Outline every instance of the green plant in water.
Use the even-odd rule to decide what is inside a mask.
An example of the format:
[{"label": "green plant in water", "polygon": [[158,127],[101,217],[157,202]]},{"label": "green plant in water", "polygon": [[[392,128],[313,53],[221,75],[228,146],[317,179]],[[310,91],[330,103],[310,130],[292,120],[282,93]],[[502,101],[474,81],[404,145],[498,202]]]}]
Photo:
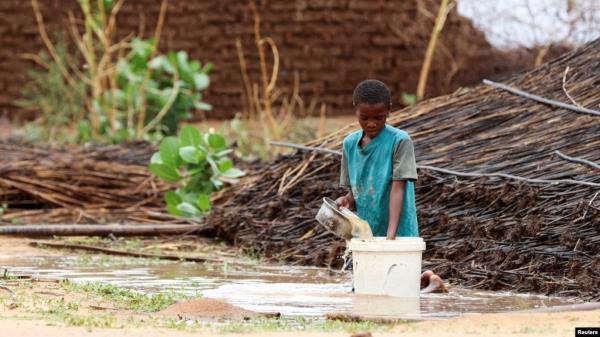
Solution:
[{"label": "green plant in water", "polygon": [[177,137],[166,137],[161,141],[158,152],[152,156],[148,169],[155,175],[168,183],[176,183],[180,186],[176,190],[166,192],[165,197],[167,209],[170,213],[178,216],[197,217],[209,211],[211,207],[210,195],[223,187],[224,182],[234,182],[236,178],[243,176],[244,172],[234,167],[233,161],[228,157],[232,150],[227,148],[226,140],[221,134],[208,132],[203,135],[195,128],[191,126],[183,127]]}]

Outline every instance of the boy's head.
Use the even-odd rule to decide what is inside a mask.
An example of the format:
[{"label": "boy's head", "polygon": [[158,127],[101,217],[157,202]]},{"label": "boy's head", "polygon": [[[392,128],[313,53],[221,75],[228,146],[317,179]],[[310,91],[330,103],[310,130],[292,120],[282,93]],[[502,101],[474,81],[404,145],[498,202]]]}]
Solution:
[{"label": "boy's head", "polygon": [[389,89],[383,82],[373,79],[369,79],[359,83],[354,90],[353,97],[353,104],[360,126],[368,137],[373,138],[384,128],[386,120],[389,114],[391,106],[391,94]]}]

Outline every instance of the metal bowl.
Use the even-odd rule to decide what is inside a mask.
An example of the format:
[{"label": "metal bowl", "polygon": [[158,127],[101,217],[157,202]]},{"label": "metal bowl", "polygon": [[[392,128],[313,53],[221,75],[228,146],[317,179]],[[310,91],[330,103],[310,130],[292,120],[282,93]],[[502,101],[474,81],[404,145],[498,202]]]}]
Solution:
[{"label": "metal bowl", "polygon": [[344,215],[345,209],[342,211],[337,205],[335,201],[327,197],[323,198],[323,203],[316,216],[316,220],[330,232],[347,240],[352,239],[352,226],[346,215]]}]

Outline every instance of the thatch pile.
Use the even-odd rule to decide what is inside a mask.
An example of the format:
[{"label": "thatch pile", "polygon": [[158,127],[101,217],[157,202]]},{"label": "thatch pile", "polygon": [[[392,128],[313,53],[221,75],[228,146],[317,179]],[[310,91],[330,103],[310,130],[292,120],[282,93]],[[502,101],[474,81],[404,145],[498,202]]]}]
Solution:
[{"label": "thatch pile", "polygon": [[157,182],[147,170],[149,159],[154,150],[148,143],[133,143],[122,146],[51,147],[43,148],[20,143],[19,142],[0,142],[0,204],[8,204],[8,209],[2,215],[4,222],[17,221],[21,223],[94,223],[117,222],[156,222],[177,223],[182,221],[164,213],[163,192],[170,187]]},{"label": "thatch pile", "polygon": [[[421,233],[427,243],[424,267],[433,269],[452,282],[475,288],[531,291],[562,295],[577,295],[587,298],[600,299],[600,173],[595,167],[560,158],[554,151],[600,163],[600,117],[546,105],[487,86],[481,85],[471,89],[429,100],[392,114],[389,123],[408,131],[415,141],[418,164],[457,171],[449,173],[434,169],[420,169],[417,196]],[[344,242],[325,231],[314,219],[322,196],[337,197],[344,192],[337,188],[339,157],[334,154],[298,153],[277,160],[260,172],[255,182],[232,191],[233,196],[207,220],[219,229],[220,234],[235,243],[276,259],[296,263],[340,267]],[[578,105],[598,109],[600,102],[600,39],[532,71],[513,78],[508,84],[547,98],[570,103],[566,91]],[[358,126],[354,125],[309,145],[339,150],[343,137]],[[498,176],[464,176],[458,172],[489,174],[502,173],[535,180],[524,181]],[[566,67],[571,68],[563,84],[563,77]],[[582,182],[549,182],[566,179]]]},{"label": "thatch pile", "polygon": [[[161,181],[148,171],[148,165],[152,154],[158,151],[158,147],[148,142],[131,142],[118,145],[88,145],[42,146],[29,144],[17,139],[8,139],[0,141],[0,224],[96,224],[190,224],[199,225],[199,221],[170,215],[165,209],[164,192],[177,187]],[[240,162],[235,165],[251,174],[258,163],[254,162]],[[218,194],[213,199],[219,200]]]}]

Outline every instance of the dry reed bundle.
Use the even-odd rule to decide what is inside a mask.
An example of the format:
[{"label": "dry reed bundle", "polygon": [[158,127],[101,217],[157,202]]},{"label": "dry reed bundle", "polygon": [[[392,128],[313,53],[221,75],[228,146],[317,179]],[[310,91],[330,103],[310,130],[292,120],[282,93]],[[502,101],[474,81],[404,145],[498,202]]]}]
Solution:
[{"label": "dry reed bundle", "polygon": [[[482,85],[425,101],[393,114],[388,122],[412,134],[420,167],[417,195],[421,232],[427,243],[424,267],[433,269],[453,282],[474,288],[531,291],[598,299],[600,283],[600,177],[597,168],[580,162],[600,163],[600,121],[597,115],[577,112],[541,103],[488,86]],[[343,193],[337,187],[339,159],[335,153],[311,152],[281,157],[256,174],[254,182],[243,188],[231,190],[231,198],[211,214],[207,221],[224,237],[237,244],[272,258],[298,264],[310,264],[340,267],[344,242],[325,231],[314,219],[322,196],[335,197]],[[600,39],[538,68],[511,79],[508,84],[543,97],[595,109],[600,105],[600,93],[597,89],[600,79]],[[339,151],[344,136],[357,127],[354,123],[336,133],[306,145]],[[579,161],[574,161],[558,155],[555,151]],[[568,78],[564,76],[566,67],[570,69]]]},{"label": "dry reed bundle", "polygon": [[178,219],[167,214],[164,210],[163,193],[169,186],[156,181],[147,170],[147,164],[151,155],[155,149],[147,143],[133,143],[123,146],[98,146],[47,148],[34,147],[24,144],[8,142],[0,142],[0,202],[9,205],[1,219],[7,222],[14,221],[21,223],[92,223],[121,222],[188,223],[188,220]]}]

